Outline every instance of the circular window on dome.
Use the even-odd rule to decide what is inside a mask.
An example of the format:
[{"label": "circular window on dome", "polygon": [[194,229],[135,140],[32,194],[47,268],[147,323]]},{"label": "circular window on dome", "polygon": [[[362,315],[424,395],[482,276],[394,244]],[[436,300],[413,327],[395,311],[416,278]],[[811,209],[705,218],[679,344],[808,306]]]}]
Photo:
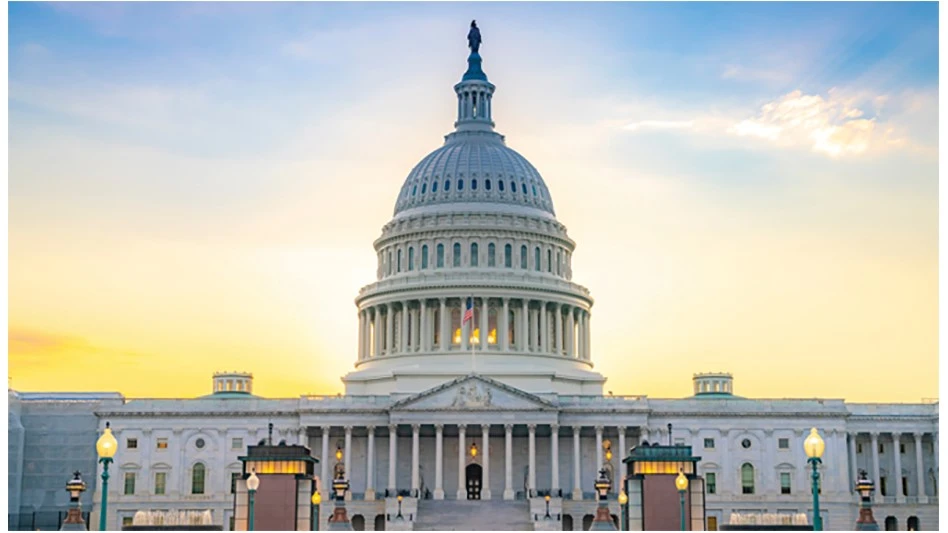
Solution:
[{"label": "circular window on dome", "polygon": [[204,439],[200,438],[199,438],[195,441],[195,445],[198,449],[202,449],[205,447],[205,443]]},{"label": "circular window on dome", "polygon": [[745,439],[742,440],[741,444],[743,448],[747,449],[751,447],[751,442],[750,440],[745,438]]}]

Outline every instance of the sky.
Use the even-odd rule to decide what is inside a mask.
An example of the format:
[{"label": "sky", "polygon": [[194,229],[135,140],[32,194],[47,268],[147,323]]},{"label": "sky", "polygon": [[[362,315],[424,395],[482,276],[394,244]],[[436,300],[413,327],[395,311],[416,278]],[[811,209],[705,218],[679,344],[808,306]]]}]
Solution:
[{"label": "sky", "polygon": [[731,371],[737,395],[766,398],[840,398],[860,402],[917,402],[938,396],[937,229],[938,5],[932,3],[434,4],[10,3],[9,10],[9,386],[23,391],[118,391],[129,397],[192,397],[210,393],[213,371],[253,371],[255,393],[272,398],[343,392],[340,377],[353,369],[357,346],[356,293],[376,278],[374,242],[390,216],[408,171],[450,133],[457,106],[452,88],[466,68],[466,34],[471,18],[481,27],[483,68],[496,87],[493,114],[497,130],[542,173],[561,221],[577,244],[572,279],[592,290],[592,360],[614,394],[690,396],[692,374],[709,371]]}]

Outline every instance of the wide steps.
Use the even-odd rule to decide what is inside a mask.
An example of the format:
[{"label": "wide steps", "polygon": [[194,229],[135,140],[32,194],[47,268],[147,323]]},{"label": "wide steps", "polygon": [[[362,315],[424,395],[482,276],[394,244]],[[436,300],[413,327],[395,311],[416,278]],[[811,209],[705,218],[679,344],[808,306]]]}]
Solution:
[{"label": "wide steps", "polygon": [[533,525],[529,512],[529,501],[479,500],[419,500],[418,505],[418,513],[414,526],[415,531],[533,531]]}]

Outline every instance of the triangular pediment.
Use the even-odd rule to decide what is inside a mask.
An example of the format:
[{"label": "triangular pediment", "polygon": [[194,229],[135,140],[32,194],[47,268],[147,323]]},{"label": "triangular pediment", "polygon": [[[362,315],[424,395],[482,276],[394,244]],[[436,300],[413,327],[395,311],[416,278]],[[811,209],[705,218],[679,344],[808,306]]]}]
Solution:
[{"label": "triangular pediment", "polygon": [[476,375],[469,375],[448,382],[428,390],[401,400],[392,405],[391,410],[411,411],[428,410],[491,411],[506,410],[515,411],[556,409],[555,405],[544,399],[487,377]]}]

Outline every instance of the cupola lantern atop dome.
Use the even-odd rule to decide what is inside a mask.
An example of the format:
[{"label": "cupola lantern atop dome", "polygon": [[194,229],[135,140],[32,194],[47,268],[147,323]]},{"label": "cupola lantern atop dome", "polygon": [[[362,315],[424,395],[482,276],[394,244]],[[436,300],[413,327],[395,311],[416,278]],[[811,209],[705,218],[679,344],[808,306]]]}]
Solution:
[{"label": "cupola lantern atop dome", "polygon": [[458,131],[492,131],[494,124],[491,118],[491,101],[495,86],[489,82],[481,66],[482,61],[479,51],[481,40],[480,32],[475,21],[472,21],[468,37],[468,45],[471,51],[467,61],[468,67],[461,80],[454,88],[458,98],[458,119],[455,125]]}]

